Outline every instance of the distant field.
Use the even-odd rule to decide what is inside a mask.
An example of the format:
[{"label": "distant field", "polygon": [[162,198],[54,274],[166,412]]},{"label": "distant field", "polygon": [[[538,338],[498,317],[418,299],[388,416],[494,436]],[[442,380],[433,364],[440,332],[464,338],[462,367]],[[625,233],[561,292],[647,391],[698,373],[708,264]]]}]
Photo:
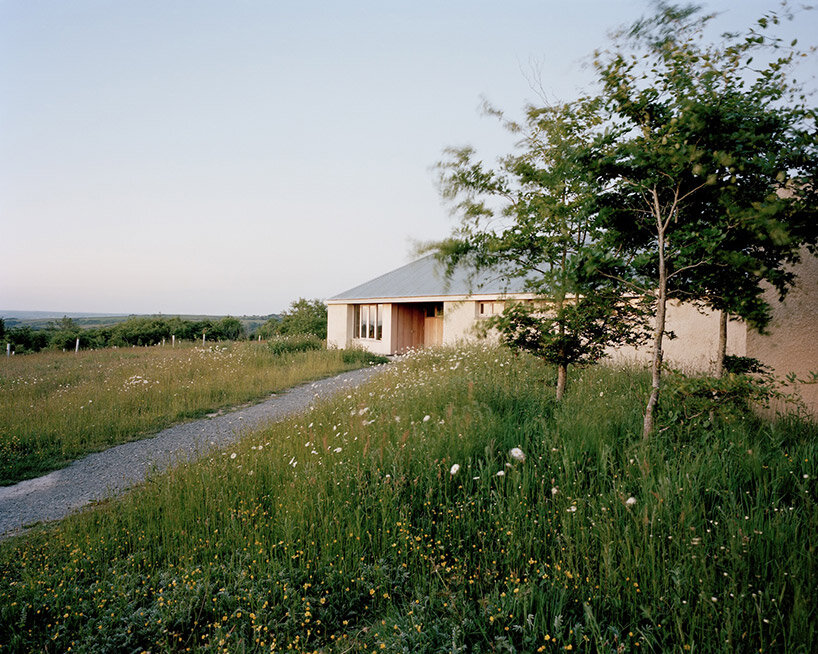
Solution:
[{"label": "distant field", "polygon": [[269,344],[245,342],[201,347],[191,344],[163,347],[108,349],[75,353],[51,352],[0,358],[0,485],[6,485],[62,467],[85,454],[145,436],[173,423],[202,416],[211,410],[262,398],[281,389],[359,366],[348,354],[345,360],[342,352],[325,350],[283,354],[276,354]]}]

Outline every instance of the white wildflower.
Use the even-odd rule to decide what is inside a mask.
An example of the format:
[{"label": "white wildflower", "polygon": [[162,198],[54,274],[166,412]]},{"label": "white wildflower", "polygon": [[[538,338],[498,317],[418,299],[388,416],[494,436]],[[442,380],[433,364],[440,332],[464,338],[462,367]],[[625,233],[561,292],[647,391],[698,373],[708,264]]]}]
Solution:
[{"label": "white wildflower", "polygon": [[340,447],[336,447],[333,451],[335,452],[333,453],[338,453],[342,452],[342,448]]},{"label": "white wildflower", "polygon": [[496,476],[500,477],[505,476],[505,471],[503,470],[501,470],[496,473]]},{"label": "white wildflower", "polygon": [[424,423],[429,421],[430,419],[430,415],[425,415],[423,419],[423,421]]},{"label": "white wildflower", "polygon": [[456,463],[451,466],[450,471],[450,475],[454,476],[458,473],[460,469],[460,465]]},{"label": "white wildflower", "polygon": [[635,505],[637,501],[635,497],[631,496],[625,502],[626,506],[631,506]]},{"label": "white wildflower", "polygon": [[577,509],[576,505],[572,505],[567,508],[567,511],[573,513],[574,511],[575,513]]},{"label": "white wildflower", "polygon": [[557,487],[553,487],[552,486],[551,491],[552,496],[554,496],[559,492]]},{"label": "white wildflower", "polygon": [[230,457],[231,459],[235,459],[237,457],[237,453],[233,452]]},{"label": "white wildflower", "polygon": [[523,451],[520,448],[516,447],[511,449],[509,453],[512,459],[517,461],[524,462],[526,457]]}]

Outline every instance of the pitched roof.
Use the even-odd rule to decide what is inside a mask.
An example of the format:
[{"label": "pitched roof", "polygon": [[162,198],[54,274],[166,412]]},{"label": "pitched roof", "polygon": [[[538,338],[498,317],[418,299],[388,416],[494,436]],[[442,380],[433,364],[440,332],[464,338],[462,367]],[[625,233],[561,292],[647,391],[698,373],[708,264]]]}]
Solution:
[{"label": "pitched roof", "polygon": [[438,261],[433,253],[424,257],[332,297],[328,301],[373,299],[388,298],[466,296],[474,294],[500,294],[525,292],[525,280],[517,278],[508,278],[496,272],[487,271],[476,274],[471,270],[463,266],[457,267],[450,278],[445,275],[445,266]]}]

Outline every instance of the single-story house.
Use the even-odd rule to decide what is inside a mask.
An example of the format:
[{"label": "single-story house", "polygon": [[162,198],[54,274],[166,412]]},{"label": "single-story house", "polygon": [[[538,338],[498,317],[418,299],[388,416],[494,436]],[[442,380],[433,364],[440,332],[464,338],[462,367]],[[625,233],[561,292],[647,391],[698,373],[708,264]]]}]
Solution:
[{"label": "single-story house", "polygon": [[[428,255],[328,299],[328,347],[343,348],[358,346],[383,355],[399,354],[418,347],[454,344],[476,338],[476,326],[481,320],[502,311],[506,302],[537,299],[534,295],[525,292],[523,280],[472,274],[460,268],[449,278],[434,255]],[[798,282],[782,304],[771,291],[768,299],[773,307],[773,319],[767,334],[760,335],[740,321],[731,321],[728,327],[728,354],[758,358],[781,376],[794,372],[803,380],[812,371],[818,371],[818,258],[805,253],[797,270]],[[668,308],[667,327],[677,338],[665,340],[664,359],[668,364],[690,370],[707,370],[712,364],[718,348],[718,315],[704,314],[691,305],[672,302]],[[621,348],[612,352],[613,360],[643,362],[650,360],[649,345],[639,348]],[[818,415],[818,384],[799,388],[807,403]]]}]

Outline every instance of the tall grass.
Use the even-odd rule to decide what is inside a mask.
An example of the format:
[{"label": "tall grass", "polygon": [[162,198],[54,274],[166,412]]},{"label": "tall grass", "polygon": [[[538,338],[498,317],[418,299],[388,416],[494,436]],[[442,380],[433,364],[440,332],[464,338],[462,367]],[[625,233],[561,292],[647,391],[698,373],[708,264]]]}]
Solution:
[{"label": "tall grass", "polygon": [[300,383],[359,366],[364,362],[349,362],[341,352],[320,349],[313,343],[288,342],[282,348],[278,340],[268,343],[227,343],[202,347],[189,344],[162,347],[111,349],[75,353],[49,352],[0,359],[0,485],[5,485],[59,468],[84,455],[155,432],[169,424],[206,415],[209,411],[257,399]]},{"label": "tall grass", "polygon": [[8,650],[151,651],[250,651],[528,652],[547,651],[661,652],[810,651],[815,638],[818,588],[813,541],[818,523],[815,500],[816,427],[800,423],[761,423],[750,416],[694,432],[676,423],[645,444],[640,437],[641,407],[647,381],[643,373],[594,368],[572,377],[564,403],[555,404],[550,374],[533,360],[490,349],[436,351],[415,355],[354,394],[248,437],[238,446],[156,478],[124,498],[0,546],[0,640]]}]

